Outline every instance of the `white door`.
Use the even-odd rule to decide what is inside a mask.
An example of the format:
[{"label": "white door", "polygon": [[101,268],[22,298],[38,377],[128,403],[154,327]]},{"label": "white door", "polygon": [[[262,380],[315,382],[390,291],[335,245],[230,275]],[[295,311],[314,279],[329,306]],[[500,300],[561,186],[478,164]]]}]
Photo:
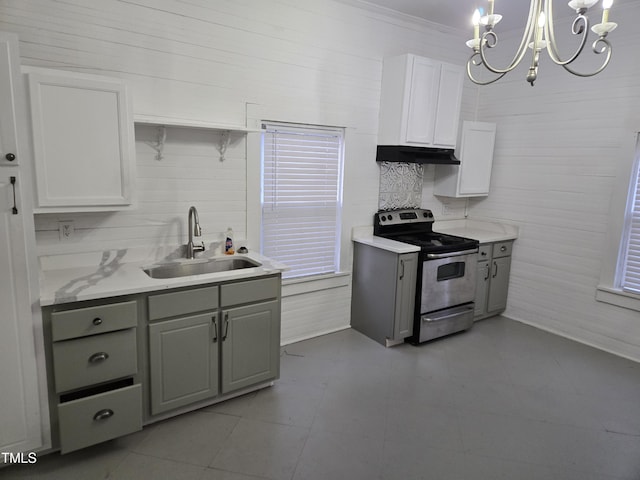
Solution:
[{"label": "white door", "polygon": [[2,391],[2,398],[0,412],[0,452],[22,452],[42,447],[38,379],[28,273],[28,264],[25,231],[25,214],[22,210],[20,188],[22,184],[16,168],[1,168],[0,173],[0,353],[0,383]]}]

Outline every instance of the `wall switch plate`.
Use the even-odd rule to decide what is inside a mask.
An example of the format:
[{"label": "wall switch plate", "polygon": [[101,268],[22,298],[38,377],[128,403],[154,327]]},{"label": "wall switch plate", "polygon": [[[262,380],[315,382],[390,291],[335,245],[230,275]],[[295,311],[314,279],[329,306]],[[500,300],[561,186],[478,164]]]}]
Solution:
[{"label": "wall switch plate", "polygon": [[74,223],[72,220],[58,222],[59,238],[62,241],[68,241],[73,239],[75,232]]}]

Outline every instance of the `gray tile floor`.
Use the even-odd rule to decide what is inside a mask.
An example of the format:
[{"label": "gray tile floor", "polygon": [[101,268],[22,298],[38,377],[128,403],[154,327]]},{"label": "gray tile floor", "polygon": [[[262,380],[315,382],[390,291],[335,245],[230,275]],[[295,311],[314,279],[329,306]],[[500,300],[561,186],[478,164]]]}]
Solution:
[{"label": "gray tile floor", "polygon": [[137,479],[252,480],[260,479],[375,480],[393,479],[466,480],[587,480],[640,479],[640,365],[498,316],[476,324],[470,331],[417,347],[402,345],[387,350],[352,329],[283,347],[280,379],[273,387],[147,427],[142,432],[64,456],[56,454],[41,457],[35,466],[13,466],[0,471],[1,478],[78,479]]}]

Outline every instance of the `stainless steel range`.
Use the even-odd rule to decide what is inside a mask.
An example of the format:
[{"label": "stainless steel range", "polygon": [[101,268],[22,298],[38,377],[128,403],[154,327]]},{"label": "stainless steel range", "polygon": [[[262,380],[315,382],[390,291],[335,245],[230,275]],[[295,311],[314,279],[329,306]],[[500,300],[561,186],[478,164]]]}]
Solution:
[{"label": "stainless steel range", "polygon": [[432,231],[434,216],[430,210],[422,209],[406,209],[379,212],[374,215],[374,235],[413,245],[420,247],[417,281],[413,334],[408,340],[415,344],[467,329],[473,325],[477,256],[479,241]]}]

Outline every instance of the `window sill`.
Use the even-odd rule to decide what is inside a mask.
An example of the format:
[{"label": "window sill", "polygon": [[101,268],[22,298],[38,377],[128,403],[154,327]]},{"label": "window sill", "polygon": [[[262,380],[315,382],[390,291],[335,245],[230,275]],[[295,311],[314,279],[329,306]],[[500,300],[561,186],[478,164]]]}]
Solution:
[{"label": "window sill", "polygon": [[282,280],[282,296],[284,297],[308,293],[325,290],[333,288],[351,286],[351,272],[339,272],[337,273]]},{"label": "window sill", "polygon": [[613,288],[600,285],[597,287],[595,300],[602,302],[637,311],[640,311],[640,295],[625,292],[620,289]]}]

